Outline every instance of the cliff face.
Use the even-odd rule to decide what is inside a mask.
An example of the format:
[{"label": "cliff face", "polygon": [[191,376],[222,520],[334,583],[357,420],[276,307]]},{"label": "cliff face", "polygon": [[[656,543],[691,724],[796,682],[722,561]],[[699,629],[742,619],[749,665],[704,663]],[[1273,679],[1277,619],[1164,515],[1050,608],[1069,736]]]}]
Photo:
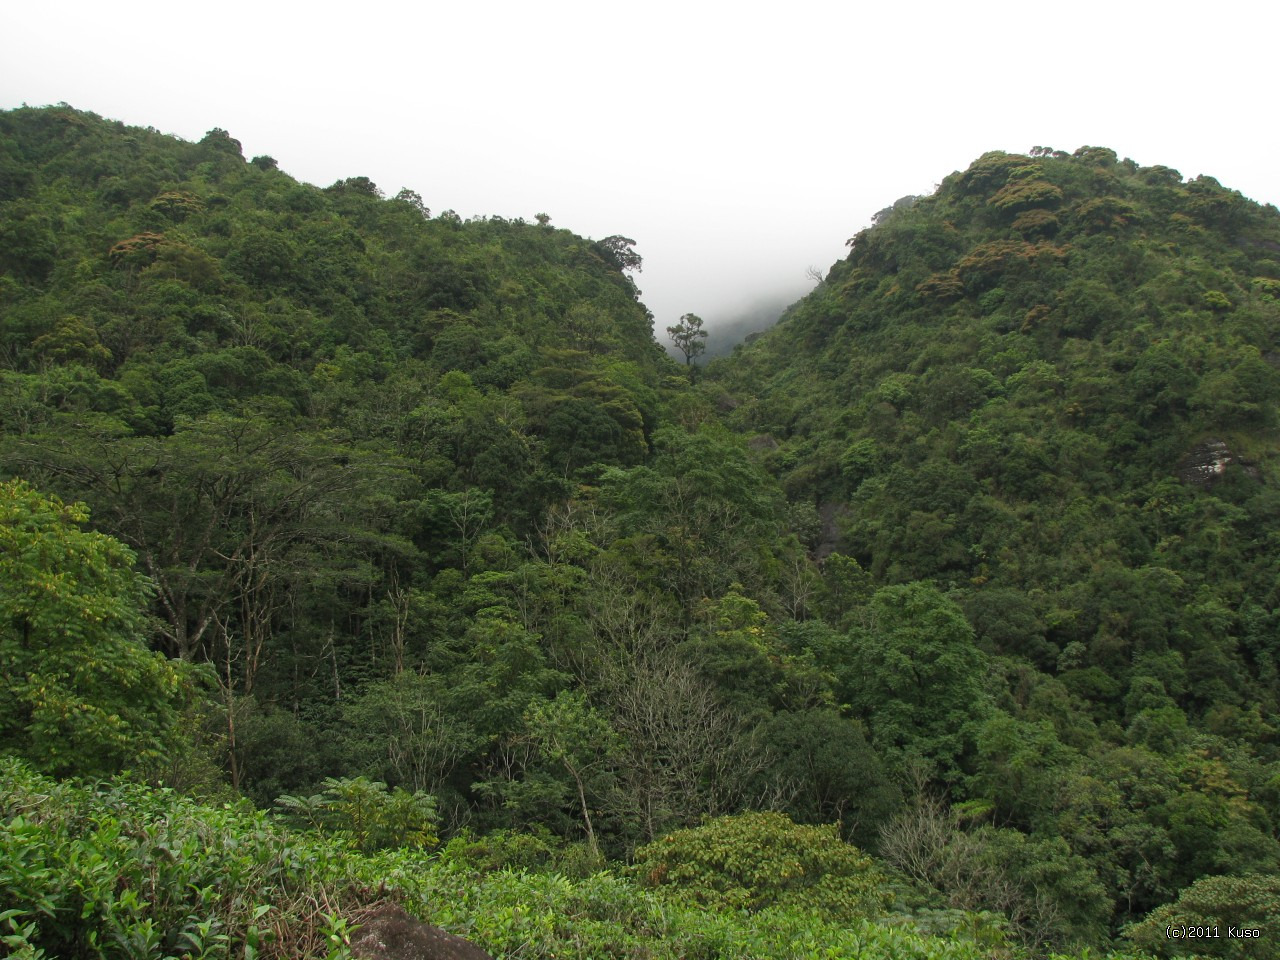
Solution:
[{"label": "cliff face", "polygon": [[1238,461],[1225,442],[1213,438],[1195,446],[1178,464],[1176,473],[1183,482],[1196,485],[1206,485],[1222,478],[1231,464],[1235,464],[1251,476],[1258,477],[1258,470],[1256,466]]}]

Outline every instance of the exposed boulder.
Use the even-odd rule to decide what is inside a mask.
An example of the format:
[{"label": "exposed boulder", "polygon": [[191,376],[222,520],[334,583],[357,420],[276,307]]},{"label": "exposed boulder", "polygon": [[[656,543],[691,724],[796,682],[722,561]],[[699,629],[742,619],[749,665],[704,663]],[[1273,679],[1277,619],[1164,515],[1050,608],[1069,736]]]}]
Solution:
[{"label": "exposed boulder", "polygon": [[494,960],[489,954],[467,940],[410,917],[399,904],[384,901],[355,918],[360,926],[351,942],[351,953],[361,960]]},{"label": "exposed boulder", "polygon": [[1206,484],[1220,477],[1225,471],[1226,467],[1233,459],[1231,452],[1222,440],[1208,440],[1194,447],[1178,464],[1177,471],[1180,478],[1185,482],[1200,485]]},{"label": "exposed boulder", "polygon": [[1230,464],[1236,464],[1251,476],[1257,476],[1258,472],[1256,466],[1241,460],[1230,450],[1225,442],[1215,439],[1211,439],[1198,444],[1181,459],[1176,468],[1177,475],[1183,482],[1199,486],[1207,485],[1221,478]]}]

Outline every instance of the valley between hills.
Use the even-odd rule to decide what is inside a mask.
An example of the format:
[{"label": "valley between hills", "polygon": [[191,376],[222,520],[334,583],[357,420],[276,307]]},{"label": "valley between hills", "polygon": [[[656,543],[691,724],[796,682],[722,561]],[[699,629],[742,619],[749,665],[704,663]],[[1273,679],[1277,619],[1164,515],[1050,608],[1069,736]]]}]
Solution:
[{"label": "valley between hills", "polygon": [[433,924],[495,957],[1003,959],[1274,958],[1280,950],[1280,214],[1207,177],[1132,162],[1103,147],[985,154],[925,195],[892,202],[778,323],[711,361],[692,314],[669,327],[687,364],[669,357],[634,283],[644,261],[627,235],[588,239],[537,218],[462,218],[409,189],[390,197],[360,175],[321,188],[296,181],[219,129],[193,143],[63,106],[0,112],[0,940],[14,958],[350,957],[374,923]]}]

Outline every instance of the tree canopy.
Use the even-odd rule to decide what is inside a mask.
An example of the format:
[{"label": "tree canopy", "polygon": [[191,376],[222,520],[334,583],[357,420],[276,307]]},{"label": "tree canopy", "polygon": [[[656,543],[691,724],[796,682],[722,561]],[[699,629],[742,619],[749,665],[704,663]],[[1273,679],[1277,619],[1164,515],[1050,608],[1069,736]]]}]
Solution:
[{"label": "tree canopy", "polygon": [[[828,935],[833,921],[892,938],[868,916],[943,936],[921,956],[1027,956],[1154,943],[1151,923],[1264,904],[1280,866],[1277,400],[1280,396],[1280,216],[1215,182],[1121,159],[1105,148],[986,154],[926,195],[887,206],[808,296],[748,344],[689,375],[706,337],[693,313],[669,328],[686,368],[665,356],[631,277],[642,266],[632,238],[585,239],[549,221],[432,214],[428,196],[351,175],[324,189],[295,181],[219,129],[193,144],[62,107],[0,112],[0,750],[59,777],[131,776],[271,807],[355,853],[439,843],[463,860],[543,871],[549,885],[618,865],[609,896],[635,898],[638,884],[713,890],[715,910],[745,908]],[[25,872],[27,844],[0,839],[0,885]],[[26,901],[0,922],[5,937],[42,909]]]},{"label": "tree canopy", "polygon": [[134,570],[134,556],[113,538],[82,528],[89,515],[83,504],[66,505],[56,498],[40,495],[22,480],[0,482],[0,663],[5,689],[0,714],[0,748],[30,759],[38,768],[54,774],[106,775],[162,752],[173,737],[184,685],[181,671],[147,648],[146,605],[149,584]]}]

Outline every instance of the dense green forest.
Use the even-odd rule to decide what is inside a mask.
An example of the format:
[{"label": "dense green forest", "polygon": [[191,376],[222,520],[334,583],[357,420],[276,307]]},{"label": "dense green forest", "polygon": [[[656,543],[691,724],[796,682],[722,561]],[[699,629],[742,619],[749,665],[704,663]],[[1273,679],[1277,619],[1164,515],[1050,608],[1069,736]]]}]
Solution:
[{"label": "dense green forest", "polygon": [[[1277,742],[1280,216],[1209,179],[1136,164],[1102,148],[985,155],[926,197],[902,198],[850,241],[850,253],[772,329],[703,368],[667,358],[633,279],[643,264],[627,236],[584,240],[547,219],[461,218],[407,189],[390,198],[360,175],[320,188],[295,181],[218,129],[194,144],[60,106],[0,113],[0,745],[4,823],[0,836],[0,941],[19,957],[344,956],[350,932],[380,897],[508,956],[957,958],[1114,955],[1275,957],[1280,930],[1280,746]],[[1174,924],[1219,924],[1219,939],[1168,939]]]}]

